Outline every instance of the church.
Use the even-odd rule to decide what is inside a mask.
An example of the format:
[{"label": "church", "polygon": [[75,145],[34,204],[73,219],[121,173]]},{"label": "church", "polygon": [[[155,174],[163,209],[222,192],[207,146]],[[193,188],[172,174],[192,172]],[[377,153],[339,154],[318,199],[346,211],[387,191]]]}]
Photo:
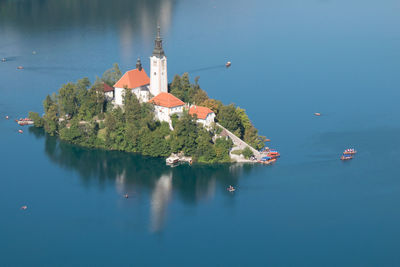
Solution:
[{"label": "church", "polygon": [[[136,96],[140,102],[148,102],[154,104],[155,119],[168,122],[172,129],[171,115],[176,114],[180,115],[184,110],[189,108],[189,106],[173,95],[168,92],[167,65],[167,60],[162,45],[162,40],[160,34],[160,28],[158,25],[154,49],[151,57],[150,58],[150,78],[143,68],[139,57],[136,63],[136,69],[127,71],[114,85],[114,104],[118,106],[123,106],[125,90],[131,90]],[[189,114],[198,118],[198,122],[203,124],[205,126],[210,126],[214,120],[215,114],[208,108],[197,107],[189,110]]]}]

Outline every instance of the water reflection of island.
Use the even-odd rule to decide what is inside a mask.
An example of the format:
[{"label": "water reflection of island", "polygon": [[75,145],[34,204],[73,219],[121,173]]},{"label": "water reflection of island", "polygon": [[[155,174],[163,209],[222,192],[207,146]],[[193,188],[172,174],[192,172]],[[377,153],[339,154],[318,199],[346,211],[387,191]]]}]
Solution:
[{"label": "water reflection of island", "polygon": [[[109,32],[109,38],[113,38],[114,42],[111,49],[118,49],[121,54],[121,59],[120,64],[130,66],[135,63],[141,46],[153,48],[151,47],[157,23],[161,25],[165,34],[167,33],[171,23],[174,8],[178,0],[115,0],[111,1],[105,0],[78,1],[64,0],[51,1],[49,0],[22,0],[20,1],[0,1],[0,25],[8,25],[12,31],[12,35],[19,36],[26,36],[26,32],[46,33],[45,32],[61,31],[68,30],[66,35],[70,36],[70,31],[76,29],[82,30],[84,35],[89,35],[97,31],[105,31]],[[79,68],[79,66],[56,66],[46,66],[46,71],[53,70]],[[75,42],[86,42],[78,38]],[[16,41],[12,46],[19,45]],[[76,37],[81,39],[81,34]],[[33,69],[38,70],[37,65]],[[112,34],[116,34],[115,38]]]},{"label": "water reflection of island", "polygon": [[19,1],[0,1],[0,9],[2,12],[0,18],[0,22],[6,22],[18,28],[33,27],[37,30],[58,27],[71,27],[94,26],[101,25],[122,28],[126,25],[132,25],[141,30],[153,32],[156,25],[157,21],[162,24],[164,29],[168,28],[171,18],[172,13],[176,0],[116,0],[112,1],[104,0],[79,1],[61,0],[53,1],[47,0],[23,0]]},{"label": "water reflection of island", "polygon": [[51,161],[67,169],[77,171],[85,187],[97,186],[101,188],[107,184],[114,185],[118,194],[132,194],[150,191],[151,217],[151,230],[156,231],[161,229],[165,218],[168,205],[173,196],[178,198],[185,203],[191,205],[195,204],[199,201],[212,198],[217,190],[225,190],[228,185],[237,185],[239,179],[243,172],[247,172],[254,168],[250,165],[231,165],[227,164],[221,165],[197,165],[192,166],[184,165],[174,168],[166,167],[164,159],[151,158],[124,152],[92,149],[83,148],[60,141],[58,138],[49,136],[41,129],[30,127],[28,131],[38,138],[45,138],[45,153]]}]

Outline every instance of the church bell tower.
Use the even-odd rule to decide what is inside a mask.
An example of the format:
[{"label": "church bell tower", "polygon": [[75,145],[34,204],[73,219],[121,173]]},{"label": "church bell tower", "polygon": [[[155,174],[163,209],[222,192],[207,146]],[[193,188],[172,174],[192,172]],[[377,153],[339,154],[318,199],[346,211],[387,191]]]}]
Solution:
[{"label": "church bell tower", "polygon": [[165,55],[164,51],[162,47],[162,40],[160,34],[160,25],[157,28],[157,35],[155,41],[155,45],[152,56],[150,58],[150,92],[153,96],[157,96],[160,92],[168,92],[167,68],[167,59]]}]

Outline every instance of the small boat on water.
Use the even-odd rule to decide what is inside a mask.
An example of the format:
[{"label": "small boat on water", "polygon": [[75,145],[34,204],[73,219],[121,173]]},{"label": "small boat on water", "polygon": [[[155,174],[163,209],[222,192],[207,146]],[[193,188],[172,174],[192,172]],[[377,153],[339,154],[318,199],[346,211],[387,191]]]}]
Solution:
[{"label": "small boat on water", "polygon": [[6,117],[5,115],[5,119],[9,119],[9,118],[8,114]]},{"label": "small boat on water", "polygon": [[169,165],[174,165],[178,163],[179,163],[179,158],[177,157],[171,157],[173,156],[169,157],[166,159],[166,164]]},{"label": "small boat on water", "polygon": [[18,66],[17,69],[20,70],[24,69],[24,67],[22,66]]},{"label": "small boat on water", "polygon": [[20,118],[17,122],[18,124],[22,126],[27,125],[33,125],[34,123],[34,121],[28,118]]},{"label": "small boat on water", "polygon": [[258,162],[260,163],[268,165],[273,163],[277,161],[277,159],[276,158],[266,157],[262,157],[260,161]]},{"label": "small boat on water", "polygon": [[340,159],[343,161],[352,159],[354,157],[352,155],[348,155],[344,154],[345,155],[342,155]]},{"label": "small boat on water", "polygon": [[278,151],[274,150],[270,150],[267,155],[269,157],[273,159],[280,157],[280,155]]},{"label": "small boat on water", "polygon": [[272,140],[270,139],[265,139],[266,142],[270,142]]},{"label": "small boat on water", "polygon": [[321,116],[321,114],[319,113],[314,113],[315,116]]},{"label": "small boat on water", "polygon": [[231,185],[226,189],[230,192],[234,192],[236,189],[232,186]]},{"label": "small boat on water", "polygon": [[28,207],[25,205],[21,207],[21,210],[26,210]]},{"label": "small boat on water", "polygon": [[342,153],[345,155],[353,155],[357,153],[357,151],[353,148],[349,149],[347,149]]},{"label": "small boat on water", "polygon": [[24,132],[21,130],[17,130],[19,131],[17,132],[22,134]]},{"label": "small boat on water", "polygon": [[231,66],[231,62],[229,61],[224,65],[228,68]]},{"label": "small boat on water", "polygon": [[130,195],[126,194],[125,193],[124,198],[129,198],[129,196]]},{"label": "small boat on water", "polygon": [[8,60],[6,58],[2,58],[1,60],[2,62],[6,62]]}]

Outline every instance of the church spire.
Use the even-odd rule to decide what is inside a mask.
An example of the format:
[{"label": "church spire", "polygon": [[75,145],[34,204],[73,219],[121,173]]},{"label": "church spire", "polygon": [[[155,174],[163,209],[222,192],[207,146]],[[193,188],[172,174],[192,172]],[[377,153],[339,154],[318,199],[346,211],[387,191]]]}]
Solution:
[{"label": "church spire", "polygon": [[162,40],[160,34],[160,27],[158,24],[157,29],[157,35],[155,41],[155,46],[153,52],[153,56],[159,57],[160,58],[164,56],[165,56],[164,49],[163,51],[162,44]]},{"label": "church spire", "polygon": [[140,71],[142,70],[142,66],[140,58],[138,57],[136,64],[136,68]]}]

